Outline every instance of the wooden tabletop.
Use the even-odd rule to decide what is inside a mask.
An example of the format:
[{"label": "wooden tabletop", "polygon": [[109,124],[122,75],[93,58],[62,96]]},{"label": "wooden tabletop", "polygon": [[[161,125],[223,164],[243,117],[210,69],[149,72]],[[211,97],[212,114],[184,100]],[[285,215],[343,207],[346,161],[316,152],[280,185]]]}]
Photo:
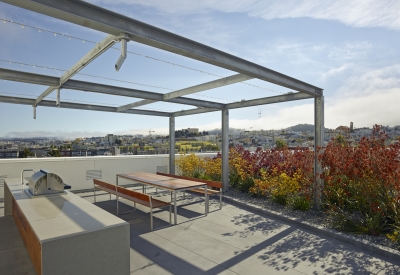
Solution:
[{"label": "wooden tabletop", "polygon": [[134,173],[122,174],[118,174],[115,176],[122,178],[136,181],[162,188],[172,190],[176,190],[192,188],[193,189],[203,187],[207,185],[205,183],[197,182],[169,177],[145,172],[136,172]]}]

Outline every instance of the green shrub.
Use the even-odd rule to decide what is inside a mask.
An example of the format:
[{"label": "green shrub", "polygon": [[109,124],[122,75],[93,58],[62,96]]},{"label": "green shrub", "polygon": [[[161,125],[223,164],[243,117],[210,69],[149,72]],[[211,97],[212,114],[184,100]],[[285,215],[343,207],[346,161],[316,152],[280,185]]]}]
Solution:
[{"label": "green shrub", "polygon": [[293,209],[297,210],[306,211],[310,209],[311,207],[311,202],[306,196],[300,195],[294,195],[288,199],[288,203]]},{"label": "green shrub", "polygon": [[383,233],[386,229],[386,222],[383,218],[381,213],[377,212],[378,213],[368,213],[370,214],[360,213],[360,212],[356,214],[344,213],[343,212],[339,214],[335,212],[334,227],[337,229],[346,232],[354,234],[365,234],[377,236]]},{"label": "green shrub", "polygon": [[277,203],[282,205],[286,205],[287,203],[287,197],[286,195],[282,195],[279,194],[275,195],[271,195],[271,200]]}]

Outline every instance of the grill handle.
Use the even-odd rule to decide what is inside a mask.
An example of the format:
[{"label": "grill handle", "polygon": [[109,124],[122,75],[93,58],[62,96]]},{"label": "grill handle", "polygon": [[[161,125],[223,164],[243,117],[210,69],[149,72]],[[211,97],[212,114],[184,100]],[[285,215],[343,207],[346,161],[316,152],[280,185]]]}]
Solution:
[{"label": "grill handle", "polygon": [[24,176],[23,178],[24,172],[26,172],[30,171],[34,173],[36,172],[32,169],[24,169],[21,174],[21,183],[23,186],[24,182],[23,183]]},{"label": "grill handle", "polygon": [[67,189],[71,189],[71,186],[65,183],[64,184],[64,190]]}]

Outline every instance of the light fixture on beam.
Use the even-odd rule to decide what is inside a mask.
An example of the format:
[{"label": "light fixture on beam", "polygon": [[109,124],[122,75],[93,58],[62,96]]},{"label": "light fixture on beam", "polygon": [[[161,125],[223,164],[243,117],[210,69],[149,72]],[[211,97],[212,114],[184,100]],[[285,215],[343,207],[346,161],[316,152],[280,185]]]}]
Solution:
[{"label": "light fixture on beam", "polygon": [[34,105],[32,105],[33,109],[33,118],[36,119],[36,106]]},{"label": "light fixture on beam", "polygon": [[115,65],[116,72],[117,70],[118,72],[121,67],[127,56],[127,43],[130,39],[128,35],[126,34],[122,34],[118,37],[122,40],[120,40],[121,44],[121,55],[117,61]]}]

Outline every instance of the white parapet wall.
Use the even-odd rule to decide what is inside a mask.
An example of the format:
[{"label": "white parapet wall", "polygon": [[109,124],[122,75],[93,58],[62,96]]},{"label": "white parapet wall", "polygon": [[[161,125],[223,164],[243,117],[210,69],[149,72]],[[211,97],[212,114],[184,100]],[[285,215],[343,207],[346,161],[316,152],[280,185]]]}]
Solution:
[{"label": "white parapet wall", "polygon": [[[67,157],[45,158],[4,159],[0,159],[0,200],[4,199],[4,189],[2,179],[3,177],[10,178],[21,178],[21,172],[25,169],[32,169],[36,171],[43,169],[57,174],[68,184],[72,186],[71,190],[80,190],[93,188],[93,180],[89,178],[92,175],[101,175],[101,179],[114,184],[116,180],[116,174],[122,173],[141,172],[157,173],[157,167],[166,169],[169,172],[169,155],[164,155],[130,155],[106,156],[84,157]],[[214,157],[217,153],[207,153],[198,155],[206,157]],[[119,184],[123,185],[133,183],[120,179]],[[32,173],[27,171],[23,177],[29,177]],[[178,154],[175,158],[179,158]]]}]

